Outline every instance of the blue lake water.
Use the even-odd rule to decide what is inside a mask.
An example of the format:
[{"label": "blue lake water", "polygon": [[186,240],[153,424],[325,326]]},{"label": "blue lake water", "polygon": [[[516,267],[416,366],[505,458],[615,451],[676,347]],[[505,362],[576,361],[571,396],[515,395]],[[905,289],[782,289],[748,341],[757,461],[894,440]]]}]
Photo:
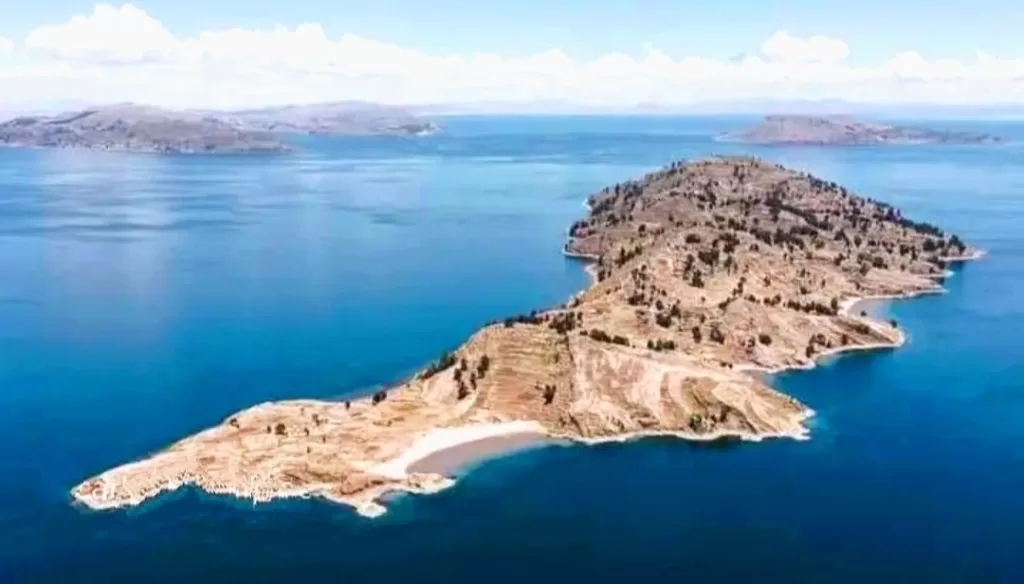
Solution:
[{"label": "blue lake water", "polygon": [[[749,148],[713,143],[709,135],[748,122],[739,118],[451,118],[443,135],[418,139],[309,139],[300,155],[278,158],[201,158],[0,150],[0,582],[251,582],[546,581],[660,579],[699,582],[1024,582],[1024,577],[1024,264],[1024,124],[965,122],[945,125],[996,132],[1018,140],[1005,146],[881,148]],[[298,397],[338,398],[392,382],[460,342],[487,320],[560,302],[587,282],[580,265],[559,255],[567,226],[584,214],[583,199],[596,189],[680,158],[727,152],[749,152],[841,182],[859,193],[900,205],[911,217],[938,223],[991,253],[948,279],[949,293],[886,306],[912,338],[904,349],[844,357],[814,371],[781,376],[775,383],[816,409],[812,441],[700,446],[667,439],[589,448],[548,447],[474,465],[453,489],[431,497],[401,497],[378,521],[359,518],[347,508],[316,501],[252,504],[183,491],[127,512],[90,512],[71,505],[66,490],[87,476],[146,454],[260,401]]]}]

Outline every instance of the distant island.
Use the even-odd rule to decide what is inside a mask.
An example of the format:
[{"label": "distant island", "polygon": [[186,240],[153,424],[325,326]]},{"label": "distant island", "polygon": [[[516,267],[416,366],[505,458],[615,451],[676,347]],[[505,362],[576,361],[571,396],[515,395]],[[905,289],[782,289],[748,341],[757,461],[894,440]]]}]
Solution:
[{"label": "distant island", "polygon": [[289,149],[283,142],[271,134],[244,130],[214,117],[190,112],[177,112],[133,104],[119,104],[88,109],[63,115],[18,117],[0,124],[0,146],[15,147],[82,149],[109,151],[188,154],[259,153],[279,153]]},{"label": "distant island", "polygon": [[300,134],[352,135],[427,135],[440,131],[440,126],[431,121],[425,120],[400,108],[365,102],[348,102],[294,105],[217,113],[215,114],[237,126],[248,130]]},{"label": "distant island", "polygon": [[843,352],[900,346],[906,338],[895,321],[881,321],[856,308],[857,301],[941,292],[948,263],[981,256],[956,236],[908,217],[891,205],[859,197],[838,184],[745,156],[676,163],[638,179],[610,186],[589,198],[590,215],[571,226],[564,254],[588,260],[593,284],[560,306],[494,321],[401,385],[347,401],[296,400],[258,404],[156,453],[89,478],[70,490],[73,499],[95,510],[130,506],[183,486],[260,501],[289,497],[321,497],[352,506],[367,517],[385,512],[381,497],[390,492],[431,493],[453,484],[436,458],[457,449],[475,449],[475,455],[501,451],[513,443],[554,438],[584,444],[671,435],[686,440],[808,438],[806,419],[814,414],[806,405],[769,387],[760,373],[813,367],[817,359]]},{"label": "distant island", "polygon": [[136,104],[117,104],[90,108],[53,116],[22,116],[0,123],[0,147],[83,149],[108,151],[186,154],[242,154],[287,152],[291,150],[282,137],[287,134],[376,135],[425,135],[439,131],[439,126],[395,108],[359,102],[280,107],[230,112],[210,111],[176,111]]},{"label": "distant island", "polygon": [[905,126],[899,126],[861,121],[845,116],[777,115],[768,115],[754,128],[738,132],[722,134],[715,138],[720,141],[725,141],[758,144],[827,145],[887,145],[948,144],[985,144],[1001,142],[1001,138],[983,133],[944,131]]}]

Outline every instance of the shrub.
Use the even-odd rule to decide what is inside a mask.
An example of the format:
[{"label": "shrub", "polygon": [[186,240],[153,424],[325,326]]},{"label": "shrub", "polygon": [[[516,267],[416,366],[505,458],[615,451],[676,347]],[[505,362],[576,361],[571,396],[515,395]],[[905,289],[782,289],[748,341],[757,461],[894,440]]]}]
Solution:
[{"label": "shrub", "polygon": [[437,361],[426,368],[420,375],[421,379],[427,379],[448,368],[455,364],[455,356],[445,351]]},{"label": "shrub", "polygon": [[725,340],[725,335],[717,326],[712,328],[710,334],[710,338],[711,340],[720,344],[724,344]]},{"label": "shrub", "polygon": [[550,384],[545,386],[543,390],[543,394],[545,405],[550,405],[553,401],[556,394],[556,385]]}]

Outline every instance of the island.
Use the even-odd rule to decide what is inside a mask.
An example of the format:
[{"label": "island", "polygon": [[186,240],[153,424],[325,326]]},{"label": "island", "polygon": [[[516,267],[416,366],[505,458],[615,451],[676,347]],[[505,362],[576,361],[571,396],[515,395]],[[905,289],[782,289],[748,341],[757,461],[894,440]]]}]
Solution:
[{"label": "island", "polygon": [[989,134],[969,132],[941,131],[923,128],[875,123],[860,121],[848,116],[770,115],[764,118],[761,123],[748,130],[718,135],[715,139],[719,141],[755,144],[820,145],[911,145],[934,144],[989,144],[1001,142],[1001,138]]},{"label": "island", "polygon": [[191,112],[179,112],[135,104],[114,104],[53,116],[22,116],[0,123],[0,147],[79,149],[124,152],[137,152],[169,154],[224,154],[279,153],[288,151],[288,146],[270,133],[245,130],[215,117]]},{"label": "island", "polygon": [[226,112],[211,112],[243,129],[278,133],[346,136],[375,135],[402,136],[419,136],[437,133],[442,128],[436,123],[419,117],[402,108],[366,102],[346,101],[340,102],[294,105]]},{"label": "island", "polygon": [[422,136],[440,132],[439,125],[398,108],[363,102],[338,102],[324,104],[298,105],[236,111],[197,110],[193,111],[177,111],[131,103],[107,105],[51,116],[22,116],[0,123],[0,147],[79,149],[124,152],[191,154],[282,153],[293,150],[281,139],[288,135],[381,136]]},{"label": "island", "polygon": [[560,306],[510,317],[490,324],[400,385],[346,401],[295,400],[258,404],[140,460],[107,470],[72,488],[73,499],[92,509],[124,508],[184,486],[259,501],[290,497],[320,497],[351,506],[365,516],[384,513],[383,495],[394,492],[431,493],[451,486],[454,480],[428,462],[443,452],[482,444],[492,451],[504,443],[545,438],[584,444],[666,435],[687,440],[809,438],[810,407],[770,387],[761,373],[812,367],[818,359],[846,351],[898,347],[906,338],[895,321],[883,322],[854,307],[860,299],[905,297],[942,291],[948,263],[980,257],[980,253],[934,225],[913,220],[891,205],[858,196],[832,182],[749,157],[680,161],[641,177],[606,188],[589,198],[589,215],[570,227],[564,254],[586,260],[593,283]]}]

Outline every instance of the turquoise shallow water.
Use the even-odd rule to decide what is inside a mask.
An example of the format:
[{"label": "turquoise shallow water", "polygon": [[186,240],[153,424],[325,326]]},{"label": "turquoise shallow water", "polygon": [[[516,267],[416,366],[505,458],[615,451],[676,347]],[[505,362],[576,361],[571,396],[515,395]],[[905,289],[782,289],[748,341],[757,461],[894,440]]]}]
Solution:
[{"label": "turquoise shallow water", "polygon": [[[0,582],[359,581],[479,581],[669,578],[706,582],[1020,582],[1024,577],[1024,496],[1024,351],[1019,340],[1024,321],[1024,124],[956,123],[1018,138],[1007,147],[823,148],[744,148],[710,142],[711,133],[743,124],[741,119],[629,118],[453,118],[445,135],[423,139],[307,140],[304,154],[280,159],[154,157],[0,150]],[[903,207],[911,217],[941,224],[991,253],[948,279],[949,294],[897,303],[886,308],[910,332],[911,344],[900,350],[844,357],[811,372],[780,376],[776,382],[817,410],[811,441],[698,446],[667,439],[587,448],[547,447],[475,465],[453,489],[432,497],[399,497],[384,518],[366,522],[343,507],[315,501],[283,502],[260,506],[184,491],[128,512],[94,513],[70,505],[66,490],[90,474],[139,456],[269,398],[346,396],[400,378],[493,318],[559,302],[587,282],[580,266],[558,254],[567,227],[585,212],[581,201],[595,189],[682,157],[745,150],[843,183],[859,192]]]}]

